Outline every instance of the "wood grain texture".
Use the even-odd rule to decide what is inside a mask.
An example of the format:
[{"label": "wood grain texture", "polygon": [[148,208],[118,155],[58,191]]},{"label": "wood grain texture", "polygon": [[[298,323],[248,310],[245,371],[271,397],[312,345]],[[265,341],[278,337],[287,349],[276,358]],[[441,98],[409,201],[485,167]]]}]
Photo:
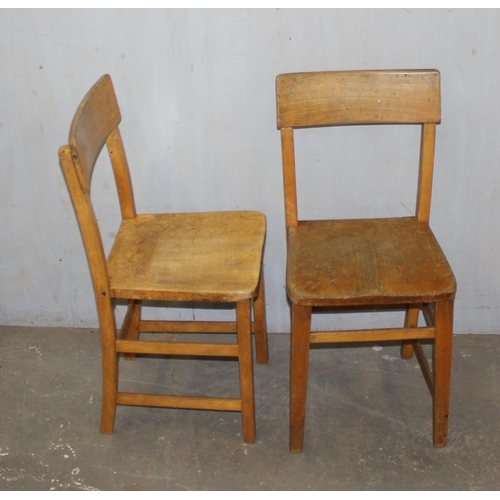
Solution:
[{"label": "wood grain texture", "polygon": [[82,190],[86,193],[89,192],[92,173],[96,160],[110,133],[117,127],[121,120],[121,116],[111,79],[108,75],[104,75],[91,89],[84,98],[75,115],[70,129],[69,140],[69,146],[71,150],[74,164]]},{"label": "wood grain texture", "polygon": [[440,95],[440,73],[435,70],[392,71],[355,71],[283,74],[278,76],[276,84],[278,116],[278,128],[365,124],[439,123],[441,118]]},{"label": "wood grain texture", "polygon": [[327,305],[346,306],[355,305],[420,303],[446,299],[454,296],[456,284],[452,271],[440,247],[428,225],[419,223],[413,218],[310,221],[301,221],[297,228],[288,228],[287,292],[293,303],[314,306]]},{"label": "wood grain texture", "polygon": [[235,302],[253,297],[257,295],[265,233],[265,217],[259,212],[216,212],[212,213],[139,215],[135,219],[123,220],[108,258],[108,266],[110,278],[110,292],[113,297],[154,300],[181,300]]}]

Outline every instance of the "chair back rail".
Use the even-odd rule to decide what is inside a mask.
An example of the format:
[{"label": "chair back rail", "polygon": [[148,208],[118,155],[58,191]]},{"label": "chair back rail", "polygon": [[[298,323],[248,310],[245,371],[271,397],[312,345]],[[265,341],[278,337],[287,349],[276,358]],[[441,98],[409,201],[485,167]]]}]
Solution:
[{"label": "chair back rail", "polygon": [[440,94],[440,73],[436,70],[423,71],[417,70],[407,71],[362,71],[301,73],[278,75],[277,83],[278,128],[316,127],[321,126],[344,125],[439,123],[441,117]]}]

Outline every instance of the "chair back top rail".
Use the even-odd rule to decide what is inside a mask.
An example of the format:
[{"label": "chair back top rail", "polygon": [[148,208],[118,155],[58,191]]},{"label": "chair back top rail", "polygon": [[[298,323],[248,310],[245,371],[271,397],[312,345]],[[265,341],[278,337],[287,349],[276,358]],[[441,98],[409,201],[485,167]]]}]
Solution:
[{"label": "chair back top rail", "polygon": [[343,125],[439,123],[441,118],[440,89],[440,73],[436,70],[383,70],[381,71],[359,71],[296,73],[278,75],[276,82],[278,129]]},{"label": "chair back top rail", "polygon": [[69,144],[75,169],[83,192],[88,194],[90,187],[90,181],[95,163],[108,137],[121,121],[121,116],[110,76],[105,74],[90,90],[82,101],[75,115],[70,129]]}]

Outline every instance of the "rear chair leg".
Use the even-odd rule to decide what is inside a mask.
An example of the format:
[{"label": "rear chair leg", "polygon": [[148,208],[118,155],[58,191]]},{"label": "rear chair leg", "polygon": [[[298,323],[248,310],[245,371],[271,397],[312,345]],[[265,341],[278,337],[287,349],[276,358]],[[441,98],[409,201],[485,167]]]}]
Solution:
[{"label": "rear chair leg", "polygon": [[[133,308],[133,313],[129,327],[127,333],[127,340],[138,340],[140,331],[139,330],[139,325],[141,318],[141,310],[142,302],[138,300],[129,300],[129,308]],[[136,360],[136,353],[124,353],[124,359],[131,360]]]},{"label": "rear chair leg", "polygon": [[102,376],[103,380],[102,395],[101,422],[100,431],[105,434],[110,434],[113,432],[116,410],[116,396],[118,388],[118,355],[116,352],[114,327],[106,336],[105,328],[101,328],[102,362]]},{"label": "rear chair leg", "polygon": [[266,317],[265,303],[264,280],[263,269],[261,271],[258,288],[258,293],[253,303],[254,317],[254,327],[256,350],[256,359],[259,364],[268,364],[268,345],[267,340]]},{"label": "rear chair leg", "polygon": [[[405,327],[410,328],[417,327],[420,310],[420,306],[412,304],[407,307],[405,318]],[[402,341],[401,350],[401,357],[404,359],[410,359],[413,357],[414,351],[413,345],[411,340],[406,341]]]}]

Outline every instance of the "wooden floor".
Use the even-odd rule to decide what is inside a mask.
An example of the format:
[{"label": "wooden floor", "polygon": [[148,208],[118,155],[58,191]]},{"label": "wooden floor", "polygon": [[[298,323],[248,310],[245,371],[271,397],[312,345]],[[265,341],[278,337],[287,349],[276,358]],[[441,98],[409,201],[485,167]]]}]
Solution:
[{"label": "wooden floor", "polygon": [[[241,416],[233,413],[130,407],[118,407],[114,435],[99,434],[100,402],[100,350],[97,330],[0,327],[0,490],[366,490],[500,490],[500,335],[460,335],[455,337],[448,447],[434,449],[431,438],[431,400],[415,360],[400,360],[398,346],[357,345],[348,348],[315,346],[311,353],[304,454],[290,454],[288,445],[289,337],[283,334],[270,334],[270,365],[255,365],[257,442],[246,446],[241,439]],[[230,397],[237,391],[236,362],[216,360],[192,361],[154,358],[120,363],[124,390],[139,386],[153,392],[172,387],[188,388]]]}]

